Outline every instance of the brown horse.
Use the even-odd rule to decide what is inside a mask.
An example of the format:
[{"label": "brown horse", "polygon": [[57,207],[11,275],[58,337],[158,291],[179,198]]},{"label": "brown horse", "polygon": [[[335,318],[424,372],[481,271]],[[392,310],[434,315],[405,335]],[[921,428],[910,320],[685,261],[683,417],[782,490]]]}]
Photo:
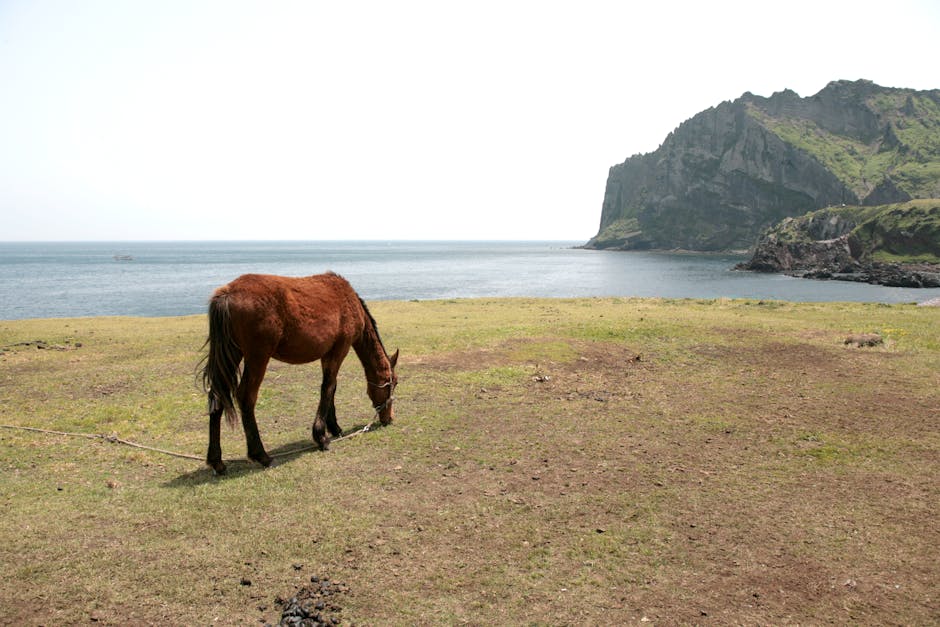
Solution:
[{"label": "brown horse", "polygon": [[[392,403],[397,377],[394,371],[399,351],[389,357],[380,338],[375,321],[364,302],[345,279],[332,273],[300,278],[247,274],[216,290],[209,303],[209,332],[202,376],[209,407],[209,441],[207,464],[220,474],[225,472],[220,443],[220,423],[223,412],[231,426],[235,425],[237,404],[246,438],[248,457],[266,467],[271,463],[258,432],[254,409],[269,360],[273,358],[291,364],[300,364],[320,360],[323,373],[320,401],[312,428],[312,437],[322,451],[328,449],[330,438],[326,431],[336,437],[343,433],[337,422],[334,401],[338,371],[350,348],[354,349],[363,366],[367,381],[367,391],[382,425],[390,424],[394,417]],[[244,361],[243,370],[239,374],[239,363]]]}]

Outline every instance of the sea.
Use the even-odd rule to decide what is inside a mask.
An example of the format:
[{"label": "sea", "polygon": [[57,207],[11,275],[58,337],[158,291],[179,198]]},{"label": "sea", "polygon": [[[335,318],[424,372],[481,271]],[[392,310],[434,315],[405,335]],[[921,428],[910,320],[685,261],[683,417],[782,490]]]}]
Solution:
[{"label": "sea", "polygon": [[706,299],[732,298],[803,302],[842,301],[889,303],[922,302],[940,297],[940,289],[894,288],[846,282],[812,280],[733,270],[744,255],[583,250],[576,241],[188,241],[174,242],[141,241],[135,242],[0,242],[0,320],[98,316],[176,316],[204,313],[212,290],[247,272],[302,276],[333,271],[345,276],[365,300],[426,300],[489,297],[652,297]]}]

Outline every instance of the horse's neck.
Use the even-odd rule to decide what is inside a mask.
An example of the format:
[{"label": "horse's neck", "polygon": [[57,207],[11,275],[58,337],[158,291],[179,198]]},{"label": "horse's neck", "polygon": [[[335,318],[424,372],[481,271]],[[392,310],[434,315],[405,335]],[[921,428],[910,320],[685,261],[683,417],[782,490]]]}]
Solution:
[{"label": "horse's neck", "polygon": [[381,383],[384,381],[377,381],[380,377],[384,379],[390,376],[388,360],[382,343],[374,329],[367,325],[358,341],[353,347],[362,364],[367,376],[376,383]]}]

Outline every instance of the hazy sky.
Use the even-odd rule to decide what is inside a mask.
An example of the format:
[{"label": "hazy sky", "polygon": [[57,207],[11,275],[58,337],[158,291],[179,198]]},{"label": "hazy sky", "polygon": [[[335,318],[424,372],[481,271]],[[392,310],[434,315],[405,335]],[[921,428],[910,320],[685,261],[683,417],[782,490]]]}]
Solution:
[{"label": "hazy sky", "polygon": [[764,97],[788,87],[803,96],[814,95],[831,80],[867,78],[885,86],[940,89],[940,2],[926,1],[657,2],[384,0],[380,1],[0,0],[0,240],[256,239],[587,239],[596,233],[608,168],[634,154],[654,151],[670,131],[695,113],[750,91]]}]

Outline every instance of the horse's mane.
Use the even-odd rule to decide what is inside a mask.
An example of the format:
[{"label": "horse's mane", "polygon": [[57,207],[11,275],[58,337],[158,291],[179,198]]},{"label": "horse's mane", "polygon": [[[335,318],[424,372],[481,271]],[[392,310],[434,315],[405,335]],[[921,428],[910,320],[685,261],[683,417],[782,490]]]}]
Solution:
[{"label": "horse's mane", "polygon": [[357,297],[368,320],[382,349],[383,353],[388,357],[387,351],[379,333],[378,327],[376,322],[364,300],[357,294]]}]

